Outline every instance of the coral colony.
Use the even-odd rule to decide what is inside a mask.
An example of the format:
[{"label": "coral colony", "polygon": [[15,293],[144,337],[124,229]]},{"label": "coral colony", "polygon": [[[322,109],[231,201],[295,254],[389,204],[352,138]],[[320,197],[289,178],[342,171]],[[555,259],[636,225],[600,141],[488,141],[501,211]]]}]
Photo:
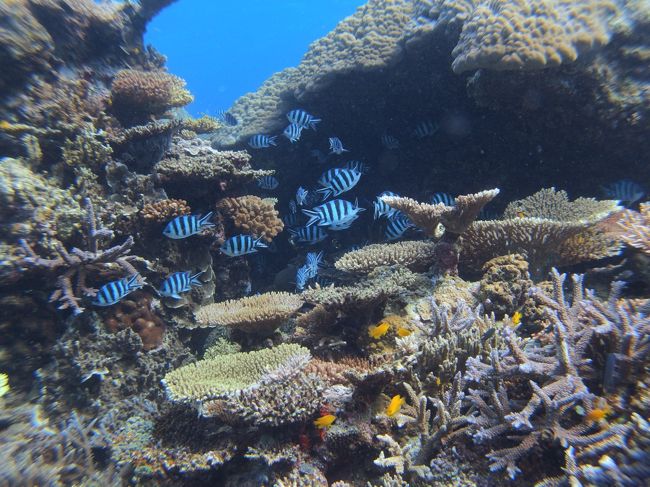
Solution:
[{"label": "coral colony", "polygon": [[123,2],[80,0],[19,0],[0,3],[0,114],[0,325],[0,485],[61,486],[83,485],[364,486],[641,486],[650,478],[650,205],[645,202],[650,176],[646,144],[650,126],[649,18],[645,2],[614,0],[372,0],[311,46],[298,66],[278,73],[216,118],[187,116],[180,110],[194,99],[182,79],[166,71],[164,56],[141,41],[148,20],[174,0]]}]

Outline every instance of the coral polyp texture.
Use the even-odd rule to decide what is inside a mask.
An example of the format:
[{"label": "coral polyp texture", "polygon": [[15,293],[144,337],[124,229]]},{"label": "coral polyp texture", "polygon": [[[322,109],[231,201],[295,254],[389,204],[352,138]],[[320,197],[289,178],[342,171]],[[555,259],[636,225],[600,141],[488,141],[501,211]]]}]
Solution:
[{"label": "coral polyp texture", "polygon": [[266,334],[271,333],[299,310],[304,302],[299,295],[281,292],[272,292],[263,294],[211,304],[201,307],[196,313],[196,327],[212,327],[220,325],[256,334]]},{"label": "coral polyp texture", "polygon": [[617,233],[620,239],[628,245],[640,250],[645,254],[650,255],[650,204],[646,203],[641,203],[638,213],[632,210],[624,211],[617,223],[618,229]]},{"label": "coral polyp texture", "polygon": [[[455,57],[451,67],[456,72],[486,68],[500,70],[541,69],[575,61],[578,56],[609,42],[612,28],[607,23],[618,11],[616,2],[608,0],[511,0],[459,2],[455,0],[442,0],[440,9],[453,11],[457,19],[462,14],[462,28],[458,43],[451,53]],[[451,12],[443,14],[449,16]]]},{"label": "coral polyp texture", "polygon": [[283,230],[284,225],[275,206],[272,202],[256,196],[249,195],[247,196],[232,198],[225,198],[217,203],[217,208],[232,221],[232,223],[237,230],[243,233],[260,237],[269,242]]},{"label": "coral polyp texture", "polygon": [[436,243],[423,241],[407,241],[388,244],[373,244],[345,254],[335,262],[335,267],[339,270],[355,273],[366,274],[381,266],[401,265],[413,270],[424,270],[434,262]]}]

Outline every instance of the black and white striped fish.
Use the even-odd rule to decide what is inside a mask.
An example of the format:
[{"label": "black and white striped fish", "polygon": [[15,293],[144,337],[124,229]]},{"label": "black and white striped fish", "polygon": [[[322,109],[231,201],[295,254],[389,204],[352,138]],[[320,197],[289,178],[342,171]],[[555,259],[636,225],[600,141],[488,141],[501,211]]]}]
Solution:
[{"label": "black and white striped fish", "polygon": [[340,226],[345,224],[351,220],[357,217],[358,213],[366,209],[359,208],[357,202],[353,203],[342,199],[335,199],[309,210],[303,209],[302,212],[310,218],[306,225],[309,226],[316,224],[319,226]]},{"label": "black and white striped fish", "polygon": [[340,223],[334,224],[328,226],[328,229],[332,231],[340,231],[345,230],[350,228],[352,224],[358,217],[358,215],[355,215],[355,216],[345,221]]},{"label": "black and white striped fish", "polygon": [[299,206],[303,206],[305,203],[308,196],[308,190],[304,189],[303,187],[299,187],[296,192],[296,201]]},{"label": "black and white striped fish", "polygon": [[297,124],[293,123],[288,125],[283,132],[283,135],[292,143],[294,143],[300,139],[301,134],[303,127]]},{"label": "black and white striped fish", "polygon": [[202,231],[207,228],[216,226],[208,221],[212,217],[212,212],[210,212],[204,216],[198,215],[184,215],[175,218],[168,223],[163,231],[163,235],[169,238],[176,239],[182,239],[201,232]]},{"label": "black and white striped fish", "polygon": [[329,140],[330,149],[331,153],[337,154],[339,155],[343,153],[344,152],[349,152],[348,150],[343,148],[343,145],[341,141],[338,137],[330,137]]},{"label": "black and white striped fish", "polygon": [[298,221],[298,213],[290,213],[286,215],[282,218],[282,219],[285,226],[290,227],[296,226]]},{"label": "black and white striped fish", "polygon": [[383,196],[398,197],[400,196],[394,192],[388,191],[384,191],[377,197],[375,202],[373,203],[374,207],[374,221],[385,215],[388,218],[392,217],[398,210],[391,207],[382,199]]},{"label": "black and white striped fish", "polygon": [[356,170],[340,168],[334,168],[325,172],[321,177],[318,182],[323,188],[318,189],[317,192],[323,195],[324,200],[332,196],[337,196],[352,189],[359,181],[362,174]]},{"label": "black and white striped fish", "polygon": [[297,205],[296,203],[293,199],[289,201],[289,210],[291,214],[297,213]]},{"label": "black and white striped fish", "polygon": [[437,192],[432,195],[431,200],[431,204],[437,204],[442,203],[447,206],[455,206],[455,198],[448,193],[442,192]]},{"label": "black and white striped fish", "polygon": [[192,286],[196,286],[198,287],[202,286],[202,282],[198,279],[201,274],[203,274],[203,271],[197,273],[193,275],[188,271],[184,272],[178,272],[170,275],[164,280],[159,291],[160,295],[177,299],[181,299],[180,293],[191,291]]},{"label": "black and white striped fish", "polygon": [[287,113],[287,118],[292,124],[296,124],[302,128],[310,128],[316,131],[316,124],[322,120],[314,117],[305,111],[300,109],[294,109]]},{"label": "black and white striped fish", "polygon": [[343,168],[348,169],[352,169],[357,171],[363,174],[367,174],[370,170],[370,166],[367,164],[361,161],[355,160],[351,160],[346,162],[343,166]]},{"label": "black and white striped fish", "polygon": [[297,269],[296,276],[296,292],[300,292],[304,290],[310,278],[308,266],[304,265]]},{"label": "black and white striped fish", "polygon": [[642,186],[635,182],[627,179],[623,179],[615,182],[603,187],[604,194],[609,198],[618,200],[624,205],[629,206],[642,198],[646,195],[646,191]]},{"label": "black and white striped fish", "polygon": [[130,293],[135,290],[142,288],[144,284],[139,275],[137,273],[129,277],[107,283],[100,288],[91,304],[99,306],[109,306],[117,303]]},{"label": "black and white striped fish", "polygon": [[387,149],[392,150],[398,149],[400,144],[399,145],[399,141],[396,137],[386,134],[381,136],[381,142],[383,146]]},{"label": "black and white striped fish", "polygon": [[322,262],[323,257],[324,253],[322,251],[318,253],[312,252],[307,253],[306,258],[305,266],[307,267],[308,271],[308,278],[314,278],[318,273],[319,268]]},{"label": "black and white striped fish", "polygon": [[273,176],[268,175],[262,177],[257,180],[257,184],[259,188],[269,190],[273,190],[277,188],[280,182]]},{"label": "black and white striped fish", "polygon": [[301,227],[296,229],[290,228],[288,230],[292,237],[293,243],[306,243],[312,245],[320,242],[324,240],[328,235],[323,228],[313,225],[306,227]]},{"label": "black and white striped fish", "polygon": [[429,120],[421,122],[417,124],[414,131],[414,135],[420,139],[431,136],[437,131],[438,126]]},{"label": "black and white striped fish", "polygon": [[259,149],[260,148],[267,148],[272,146],[276,146],[277,144],[276,140],[277,136],[270,136],[262,134],[258,134],[252,136],[249,140],[248,145],[253,148]]},{"label": "black and white striped fish", "polygon": [[249,235],[235,235],[226,240],[222,245],[220,249],[223,253],[231,257],[236,257],[256,252],[259,249],[269,247],[263,242],[261,237],[256,239]]},{"label": "black and white striped fish", "polygon": [[231,114],[229,112],[222,110],[221,110],[217,112],[217,119],[229,126],[236,126],[238,123],[237,119]]},{"label": "black and white striped fish", "polygon": [[386,228],[385,234],[388,240],[394,240],[402,237],[405,232],[408,228],[413,227],[413,223],[405,216],[400,214],[390,219]]}]

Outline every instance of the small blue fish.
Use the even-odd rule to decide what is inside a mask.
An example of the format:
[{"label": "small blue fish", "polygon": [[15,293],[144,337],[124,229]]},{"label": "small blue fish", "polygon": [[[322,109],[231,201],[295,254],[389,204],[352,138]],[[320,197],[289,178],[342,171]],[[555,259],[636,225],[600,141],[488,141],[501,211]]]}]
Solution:
[{"label": "small blue fish", "polygon": [[412,222],[405,216],[400,213],[389,220],[386,230],[385,234],[388,240],[395,240],[402,237],[405,232],[409,228],[414,226]]},{"label": "small blue fish", "polygon": [[323,253],[322,251],[318,253],[312,252],[307,253],[305,266],[308,270],[308,278],[314,278],[318,274],[318,270],[323,258]]},{"label": "small blue fish", "polygon": [[355,216],[343,222],[329,225],[328,229],[332,231],[340,231],[344,230],[349,229],[354,221],[357,220],[358,216],[359,215],[355,215]]},{"label": "small blue fish", "polygon": [[185,215],[177,217],[170,221],[166,226],[162,234],[172,239],[182,239],[199,233],[205,229],[216,226],[212,223],[208,222],[212,215],[212,212],[210,212],[204,216],[198,215]]},{"label": "small blue fish", "polygon": [[438,204],[442,203],[447,206],[455,206],[455,198],[447,193],[442,192],[438,192],[431,196],[431,204]]},{"label": "small blue fish", "polygon": [[392,150],[398,149],[399,147],[399,140],[393,136],[386,134],[381,137],[381,142],[383,146],[387,149]]},{"label": "small blue fish", "polygon": [[248,143],[250,147],[258,149],[263,148],[267,148],[272,146],[276,146],[277,144],[276,140],[277,136],[270,136],[261,134],[257,134],[250,138]]},{"label": "small blue fish", "polygon": [[137,273],[129,277],[107,283],[100,288],[91,304],[104,307],[115,304],[121,300],[130,293],[135,290],[142,288],[144,284],[139,275]]},{"label": "small blue fish", "polygon": [[220,249],[223,253],[231,257],[236,257],[257,252],[258,249],[269,247],[261,241],[262,237],[255,239],[254,237],[247,235],[235,235],[226,240],[222,245]]},{"label": "small blue fish", "polygon": [[420,139],[434,135],[437,130],[437,126],[431,121],[427,120],[417,124],[414,131],[414,135]]},{"label": "small blue fish", "polygon": [[197,273],[192,276],[189,271],[184,272],[178,272],[170,275],[164,280],[159,291],[159,294],[166,297],[170,297],[176,299],[181,299],[179,293],[187,292],[191,290],[192,286],[196,286],[198,287],[202,286],[202,282],[198,279],[201,274],[203,274],[203,271]]},{"label": "small blue fish", "polygon": [[289,228],[288,230],[291,236],[295,243],[305,243],[311,245],[317,244],[325,239],[328,235],[323,228],[313,225],[314,226],[301,227],[297,229]]},{"label": "small blue fish", "polygon": [[329,140],[330,150],[331,150],[330,154],[332,153],[340,155],[344,152],[349,152],[348,150],[343,148],[343,145],[340,139],[336,137],[330,137]]},{"label": "small blue fish", "polygon": [[280,182],[273,176],[266,176],[262,177],[257,180],[257,184],[259,188],[267,190],[273,190],[277,188]]},{"label": "small blue fish", "polygon": [[301,134],[303,127],[297,124],[293,123],[288,125],[283,132],[283,135],[292,143],[294,143],[300,139]]},{"label": "small blue fish", "polygon": [[398,211],[390,206],[382,199],[383,196],[398,197],[400,196],[394,192],[388,191],[384,191],[377,197],[375,202],[373,203],[374,207],[374,220],[376,220],[383,216],[390,218]]},{"label": "small blue fish", "polygon": [[225,124],[229,126],[236,126],[238,123],[237,119],[231,114],[230,113],[226,111],[221,110],[217,112],[217,119],[221,121]]},{"label": "small blue fish", "polygon": [[302,128],[310,128],[316,131],[316,124],[322,121],[314,117],[305,111],[300,109],[294,109],[287,113],[287,118],[292,124],[296,124]]},{"label": "small blue fish", "polygon": [[332,229],[343,229],[341,227],[357,217],[358,213],[366,209],[359,208],[357,202],[353,203],[345,200],[335,199],[309,210],[303,209],[302,212],[311,218],[306,224],[309,226],[316,224],[319,226],[329,226],[340,227]]},{"label": "small blue fish", "polygon": [[619,201],[626,206],[631,206],[646,195],[646,191],[642,186],[635,182],[627,179],[623,179],[615,182],[603,187],[604,194],[608,197]]},{"label": "small blue fish", "polygon": [[300,292],[303,291],[306,285],[310,278],[309,271],[308,267],[306,265],[298,268],[296,275],[296,291]]},{"label": "small blue fish", "polygon": [[324,200],[332,196],[337,196],[352,189],[359,181],[362,173],[352,169],[334,168],[325,172],[321,177],[318,182],[323,188],[318,189],[317,192],[323,195]]},{"label": "small blue fish", "polygon": [[367,174],[370,170],[370,166],[367,164],[361,161],[356,160],[352,160],[346,162],[343,167],[346,169],[350,169],[355,170],[363,174]]},{"label": "small blue fish", "polygon": [[308,191],[302,187],[299,187],[296,193],[296,201],[299,206],[303,206],[305,203],[308,196]]},{"label": "small blue fish", "polygon": [[296,203],[293,199],[289,201],[289,210],[291,214],[297,213],[297,205]]}]

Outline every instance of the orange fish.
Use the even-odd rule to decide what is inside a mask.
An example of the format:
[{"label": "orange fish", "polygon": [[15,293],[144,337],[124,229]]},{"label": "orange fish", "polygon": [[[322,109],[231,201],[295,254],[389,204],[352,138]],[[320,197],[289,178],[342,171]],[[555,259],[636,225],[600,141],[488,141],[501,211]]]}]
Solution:
[{"label": "orange fish", "polygon": [[399,327],[397,330],[397,335],[400,337],[404,337],[408,336],[412,334],[412,331],[408,329],[403,327]]},{"label": "orange fish", "polygon": [[387,333],[390,326],[387,322],[381,322],[376,326],[369,327],[368,332],[369,336],[375,339],[379,339]]},{"label": "orange fish", "polygon": [[399,395],[394,395],[386,409],[386,415],[391,417],[398,413],[405,402],[405,399]]},{"label": "orange fish", "polygon": [[331,427],[334,421],[337,419],[335,415],[331,414],[327,414],[318,418],[318,419],[314,420],[314,424],[317,428],[324,429]]},{"label": "orange fish", "polygon": [[513,314],[512,319],[512,323],[515,325],[519,325],[521,321],[522,317],[522,313],[518,311],[517,311]]}]

